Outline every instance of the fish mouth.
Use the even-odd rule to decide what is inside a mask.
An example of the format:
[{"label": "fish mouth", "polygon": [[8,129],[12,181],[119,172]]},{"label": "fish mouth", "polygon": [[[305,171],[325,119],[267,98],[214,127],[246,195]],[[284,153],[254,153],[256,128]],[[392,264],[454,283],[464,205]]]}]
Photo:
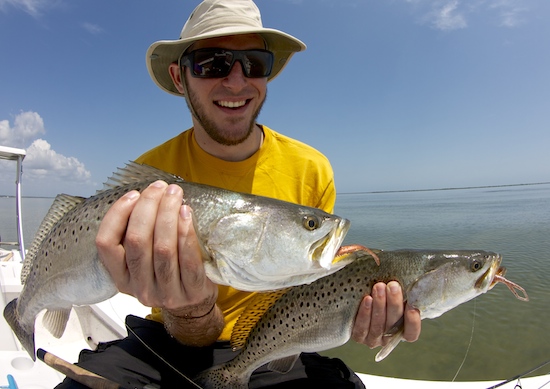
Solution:
[{"label": "fish mouth", "polygon": [[350,221],[346,219],[340,219],[334,228],[328,232],[325,236],[313,243],[310,247],[310,251],[309,256],[311,261],[320,263],[319,264],[327,270],[332,268],[334,258],[346,235],[350,227]]},{"label": "fish mouth", "polygon": [[506,267],[502,266],[498,268],[498,269],[495,273],[492,279],[489,289],[492,289],[499,281],[499,277],[504,277],[506,273],[507,270]]},{"label": "fish mouth", "polygon": [[478,279],[475,285],[476,288],[480,288],[488,290],[492,289],[497,282],[495,277],[498,275],[502,275],[506,272],[506,268],[500,266],[502,259],[501,255],[498,254],[491,259],[492,262],[488,270],[482,275]]}]

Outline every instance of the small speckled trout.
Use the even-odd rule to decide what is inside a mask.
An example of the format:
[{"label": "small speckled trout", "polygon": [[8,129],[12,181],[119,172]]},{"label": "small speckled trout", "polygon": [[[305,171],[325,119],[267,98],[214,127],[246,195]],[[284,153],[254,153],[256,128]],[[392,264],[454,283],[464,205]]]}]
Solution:
[{"label": "small speckled trout", "polygon": [[[528,297],[522,288],[504,278],[505,268],[501,268],[501,255],[483,251],[463,251],[399,250],[378,253],[380,267],[364,250],[351,253],[358,258],[338,272],[318,280],[311,284],[294,287],[285,292],[258,297],[258,305],[251,304],[236,324],[232,339],[233,347],[243,349],[233,360],[200,373],[194,380],[200,386],[208,389],[227,388],[247,388],[251,372],[268,362],[271,370],[283,372],[290,370],[300,352],[316,352],[340,346],[349,340],[357,311],[363,297],[370,292],[375,282],[395,280],[401,283],[407,302],[421,312],[421,318],[435,318],[461,304],[489,290],[498,282],[503,282],[519,297],[514,289],[520,290]],[[376,361],[386,357],[402,340],[403,322],[399,321],[392,332],[392,340],[377,354]]]},{"label": "small speckled trout", "polygon": [[350,226],[350,221],[316,209],[269,198],[239,193],[185,181],[178,177],[148,166],[131,163],[113,175],[102,191],[89,198],[61,195],[57,197],[43,222],[27,255],[22,274],[23,289],[20,297],[6,306],[4,316],[30,355],[34,357],[34,320],[41,310],[48,309],[43,322],[54,336],[62,336],[72,305],[88,305],[108,299],[118,291],[98,257],[95,241],[100,222],[113,203],[130,190],[142,191],[157,179],[181,186],[184,192],[184,203],[190,205],[193,210],[195,228],[202,248],[206,275],[214,282],[247,291],[273,290],[310,282],[339,270],[350,261],[335,256]]}]

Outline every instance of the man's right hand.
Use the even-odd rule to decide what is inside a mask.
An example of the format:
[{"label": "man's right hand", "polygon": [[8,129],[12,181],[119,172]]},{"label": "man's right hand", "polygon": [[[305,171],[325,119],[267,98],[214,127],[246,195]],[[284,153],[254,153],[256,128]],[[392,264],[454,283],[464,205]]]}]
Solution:
[{"label": "man's right hand", "polygon": [[216,327],[220,326],[221,313],[215,305],[218,291],[217,286],[206,277],[199,244],[193,225],[191,208],[183,204],[183,191],[181,187],[157,180],[141,192],[131,191],[115,202],[106,214],[100,226],[96,239],[96,245],[100,259],[107,269],[120,292],[135,296],[143,305],[161,308],[169,314],[170,320],[182,321],[183,327],[195,325],[187,322],[193,318],[209,319],[210,313],[216,317]]}]

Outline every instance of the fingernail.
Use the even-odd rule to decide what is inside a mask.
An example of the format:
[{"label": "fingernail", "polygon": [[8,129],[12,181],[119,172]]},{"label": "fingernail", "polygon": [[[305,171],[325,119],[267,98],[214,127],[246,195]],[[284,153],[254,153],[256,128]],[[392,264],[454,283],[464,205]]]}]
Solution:
[{"label": "fingernail", "polygon": [[167,189],[166,193],[170,195],[178,194],[180,190],[180,187],[176,185],[169,185]]},{"label": "fingernail", "polygon": [[168,184],[165,182],[161,180],[159,180],[154,182],[150,185],[156,188],[165,188]]},{"label": "fingernail", "polygon": [[398,285],[394,283],[391,283],[388,285],[389,291],[392,295],[396,295],[399,294],[399,287]]},{"label": "fingernail", "polygon": [[187,218],[191,217],[191,212],[189,206],[185,205],[182,205],[180,208],[180,215],[183,219],[187,219]]},{"label": "fingernail", "polygon": [[131,191],[125,194],[123,197],[129,200],[134,200],[140,196],[140,194],[139,192],[134,190],[135,191]]},{"label": "fingernail", "polygon": [[371,309],[372,305],[372,298],[364,298],[363,300],[363,304],[365,308],[370,309]]},{"label": "fingernail", "polygon": [[382,284],[376,284],[371,293],[372,297],[384,297],[386,293],[386,287]]}]

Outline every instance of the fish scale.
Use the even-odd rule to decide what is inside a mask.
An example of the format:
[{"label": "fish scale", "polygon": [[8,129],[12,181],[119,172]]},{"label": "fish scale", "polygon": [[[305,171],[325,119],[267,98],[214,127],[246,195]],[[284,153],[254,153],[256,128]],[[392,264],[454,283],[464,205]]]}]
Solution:
[{"label": "fish scale", "polygon": [[[289,371],[300,352],[316,352],[340,346],[350,339],[355,317],[363,297],[371,292],[373,285],[378,282],[398,281],[402,285],[405,296],[410,305],[420,310],[422,319],[436,317],[490,289],[494,285],[493,280],[499,269],[501,258],[499,254],[475,250],[448,251],[436,250],[397,250],[378,253],[380,267],[367,252],[359,251],[352,254],[356,259],[340,271],[307,285],[292,287],[270,306],[251,329],[239,328],[250,324],[246,310],[236,325],[232,343],[236,349],[242,346],[240,353],[230,361],[202,372],[194,380],[199,386],[209,389],[227,388],[247,388],[250,375],[257,368],[268,363],[273,371]],[[378,354],[384,357],[395,348],[402,338],[402,326],[396,329],[391,342]],[[250,312],[257,315],[252,306]]]}]

